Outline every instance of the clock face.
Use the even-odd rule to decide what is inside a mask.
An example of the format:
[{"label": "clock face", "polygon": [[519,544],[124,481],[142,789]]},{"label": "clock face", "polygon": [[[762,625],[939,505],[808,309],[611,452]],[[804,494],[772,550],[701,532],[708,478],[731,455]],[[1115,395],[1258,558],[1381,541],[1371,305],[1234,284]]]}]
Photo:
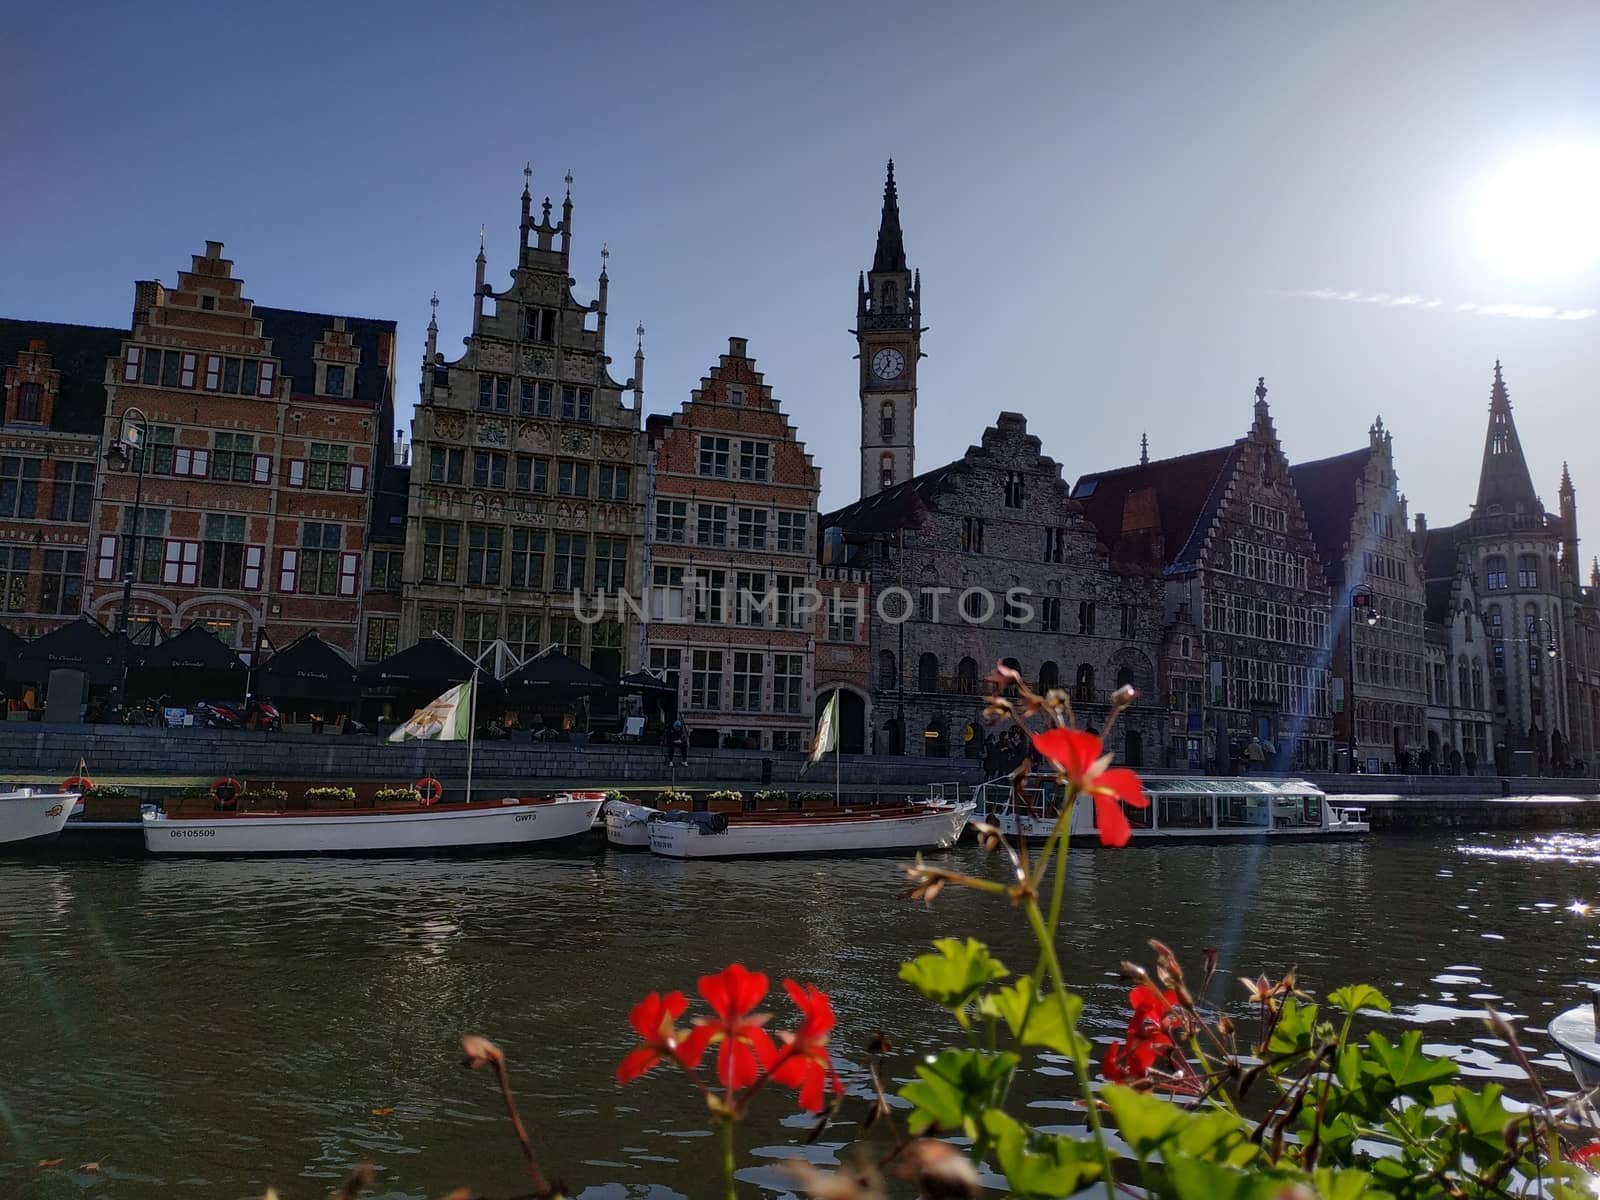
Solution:
[{"label": "clock face", "polygon": [[888,380],[898,378],[905,367],[905,358],[900,351],[890,348],[878,350],[871,360],[871,366],[874,373],[878,378]]}]

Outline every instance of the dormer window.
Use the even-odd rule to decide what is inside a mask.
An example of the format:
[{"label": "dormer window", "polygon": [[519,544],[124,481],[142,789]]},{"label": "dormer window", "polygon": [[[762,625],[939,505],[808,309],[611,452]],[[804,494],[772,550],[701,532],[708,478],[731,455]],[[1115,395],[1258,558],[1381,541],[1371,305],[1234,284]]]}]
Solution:
[{"label": "dormer window", "polygon": [[728,390],[728,401],[731,406],[739,407],[744,405],[745,399],[745,390],[741,387],[730,387]]},{"label": "dormer window", "polygon": [[42,419],[44,392],[43,385],[37,382],[26,382],[18,385],[16,407],[14,419],[20,422],[38,422]]},{"label": "dormer window", "polygon": [[346,393],[346,366],[342,364],[329,364],[324,367],[324,383],[323,394],[328,396],[343,397]]},{"label": "dormer window", "polygon": [[528,340],[552,344],[555,340],[557,314],[555,310],[529,307],[525,313],[526,324],[525,335]]}]

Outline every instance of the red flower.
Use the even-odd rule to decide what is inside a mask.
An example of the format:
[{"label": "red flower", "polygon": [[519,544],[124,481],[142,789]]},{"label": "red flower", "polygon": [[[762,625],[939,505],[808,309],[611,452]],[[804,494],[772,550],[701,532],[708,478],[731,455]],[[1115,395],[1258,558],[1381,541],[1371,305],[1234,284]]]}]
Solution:
[{"label": "red flower", "polygon": [[665,1056],[677,1056],[681,1054],[675,1022],[686,1011],[687,1001],[681,992],[674,991],[667,994],[651,993],[632,1008],[628,1021],[641,1037],[641,1044],[628,1054],[616,1068],[618,1084],[625,1084],[649,1071]]},{"label": "red flower", "polygon": [[1102,1066],[1102,1073],[1108,1082],[1120,1083],[1143,1078],[1155,1064],[1156,1051],[1153,1045],[1141,1040],[1131,1040],[1127,1042],[1114,1042],[1108,1047]]},{"label": "red flower", "polygon": [[753,1013],[754,1007],[767,995],[768,977],[764,974],[749,971],[736,962],[716,975],[701,976],[697,989],[714,1011],[716,1017],[699,1022],[680,1045],[679,1057],[688,1066],[698,1066],[707,1048],[714,1042],[720,1043],[716,1075],[729,1090],[746,1087],[755,1081],[761,1068],[773,1061],[775,1047],[763,1027],[767,1015]]},{"label": "red flower", "polygon": [[1091,795],[1094,799],[1096,823],[1103,845],[1124,847],[1131,839],[1131,828],[1122,809],[1122,803],[1138,809],[1149,806],[1137,775],[1128,768],[1110,768],[1111,755],[1105,751],[1100,737],[1090,732],[1066,728],[1054,728],[1033,736],[1033,745],[1038,752],[1056,765],[1074,790]]},{"label": "red flower", "polygon": [[800,1107],[818,1113],[823,1108],[825,1087],[830,1086],[835,1094],[842,1094],[843,1086],[836,1074],[827,1050],[828,1035],[836,1024],[830,998],[812,985],[803,986],[792,980],[785,980],[784,987],[802,1014],[800,1026],[794,1034],[781,1033],[785,1045],[779,1051],[772,1070],[772,1078],[782,1085],[797,1088]]}]

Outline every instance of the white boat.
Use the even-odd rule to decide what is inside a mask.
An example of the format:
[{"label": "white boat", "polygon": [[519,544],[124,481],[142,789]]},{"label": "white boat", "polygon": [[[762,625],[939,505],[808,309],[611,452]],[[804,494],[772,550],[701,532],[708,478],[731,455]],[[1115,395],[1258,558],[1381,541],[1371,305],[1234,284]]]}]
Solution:
[{"label": "white boat", "polygon": [[1581,1089],[1587,1092],[1600,1086],[1600,1043],[1597,1039],[1597,1011],[1600,1007],[1600,992],[1596,992],[1590,1002],[1564,1011],[1549,1023],[1548,1032],[1565,1056]]},{"label": "white boat", "polygon": [[802,855],[825,855],[954,847],[974,810],[972,802],[956,804],[917,802],[891,808],[851,808],[739,813],[680,812],[660,813],[647,821],[648,845],[654,853],[673,858],[716,859]]},{"label": "white boat", "polygon": [[600,794],[562,795],[551,798],[508,798],[497,801],[383,809],[277,812],[216,812],[173,816],[151,807],[142,814],[145,848],[152,853],[196,855],[413,853],[461,849],[518,848],[555,843],[588,835],[604,799]]},{"label": "white boat", "polygon": [[[1363,835],[1371,830],[1362,807],[1331,804],[1323,791],[1306,781],[1240,778],[1146,777],[1141,782],[1150,805],[1142,810],[1124,806],[1134,842],[1162,840],[1276,840]],[[1025,785],[1020,800],[1015,796],[1009,779],[1001,778],[976,788],[982,818],[1010,837],[1022,836],[1036,842],[1048,836],[1059,815],[1063,792],[1052,776],[1036,773]],[[1079,796],[1070,815],[1069,837],[1075,845],[1096,844],[1097,837],[1093,799]]]},{"label": "white boat", "polygon": [[624,801],[610,800],[604,805],[604,819],[608,845],[626,849],[648,849],[650,844],[649,823],[659,810]]},{"label": "white boat", "polygon": [[79,793],[24,789],[0,793],[0,849],[9,850],[23,849],[48,844],[56,840],[79,799]]}]

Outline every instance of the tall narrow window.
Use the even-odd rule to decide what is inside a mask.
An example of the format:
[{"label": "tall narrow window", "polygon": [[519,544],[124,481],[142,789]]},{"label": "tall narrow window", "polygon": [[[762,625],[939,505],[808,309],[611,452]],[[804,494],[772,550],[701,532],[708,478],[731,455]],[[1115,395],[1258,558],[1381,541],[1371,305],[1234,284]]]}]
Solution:
[{"label": "tall narrow window", "polygon": [[881,406],[880,414],[881,428],[881,435],[885,440],[895,436],[895,411],[893,403],[889,401],[884,401]]}]

